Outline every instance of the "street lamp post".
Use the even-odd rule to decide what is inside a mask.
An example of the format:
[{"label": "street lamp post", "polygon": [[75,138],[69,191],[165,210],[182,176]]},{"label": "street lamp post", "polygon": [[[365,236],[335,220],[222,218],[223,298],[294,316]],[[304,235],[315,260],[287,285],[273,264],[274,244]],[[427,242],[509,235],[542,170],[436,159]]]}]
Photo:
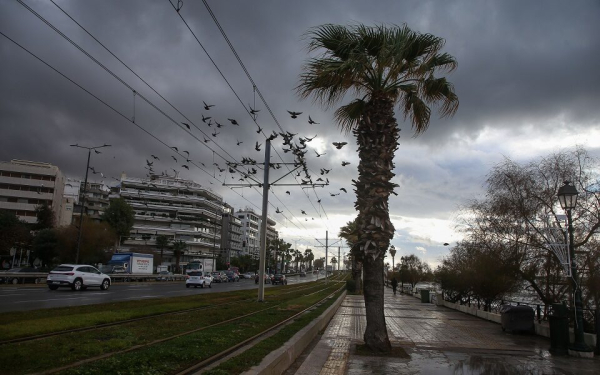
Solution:
[{"label": "street lamp post", "polygon": [[578,192],[574,186],[570,185],[570,181],[565,181],[563,186],[560,187],[557,194],[562,209],[566,211],[567,215],[569,240],[569,252],[571,267],[571,281],[572,294],[574,298],[574,309],[573,313],[574,323],[574,333],[575,339],[573,345],[569,348],[570,354],[574,354],[578,356],[588,356],[585,353],[589,352],[593,357],[593,352],[591,348],[585,344],[583,328],[583,313],[582,292],[579,283],[577,271],[577,267],[575,263],[574,239],[572,221],[572,209],[576,208]]},{"label": "street lamp post", "polygon": [[75,144],[69,146],[73,147],[82,148],[88,150],[88,154],[86,171],[83,191],[81,205],[79,226],[78,231],[78,235],[76,255],[75,264],[77,264],[79,260],[80,248],[82,233],[82,228],[84,209],[85,200],[87,189],[87,184],[91,152],[93,149],[97,153],[101,153],[95,150],[106,147],[110,147],[112,145],[105,144],[101,146],[89,147],[82,146]]}]

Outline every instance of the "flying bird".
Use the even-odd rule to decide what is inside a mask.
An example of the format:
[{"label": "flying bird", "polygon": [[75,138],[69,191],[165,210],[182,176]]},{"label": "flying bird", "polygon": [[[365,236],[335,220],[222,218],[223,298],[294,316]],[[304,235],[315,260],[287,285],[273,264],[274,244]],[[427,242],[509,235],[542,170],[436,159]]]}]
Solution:
[{"label": "flying bird", "polygon": [[257,113],[261,111],[259,110],[253,109],[250,105],[248,106],[250,109],[250,113],[253,115],[257,114]]},{"label": "flying bird", "polygon": [[151,162],[146,159],[146,162],[148,166],[152,166],[153,164],[153,162]]},{"label": "flying bird", "polygon": [[288,111],[290,110],[286,111],[290,114],[292,119],[296,119],[298,115],[302,114],[302,112],[300,112]]},{"label": "flying bird", "polygon": [[319,154],[315,149],[315,152],[317,156],[315,157],[319,157],[326,154],[327,153]]},{"label": "flying bird", "polygon": [[258,127],[257,134],[261,134],[259,133],[263,130],[262,129],[261,127],[257,125]]},{"label": "flying bird", "polygon": [[256,152],[257,151],[261,151],[260,146],[261,148],[262,144],[259,144],[257,141],[255,147]]},{"label": "flying bird", "polygon": [[318,123],[311,119],[310,115],[309,118],[308,122],[310,125],[317,124],[321,124],[319,123]]},{"label": "flying bird", "polygon": [[189,124],[182,122],[183,125],[187,127],[188,130],[191,130],[191,128]]},{"label": "flying bird", "polygon": [[204,117],[206,116],[202,115],[202,120],[205,124],[206,122],[207,121],[209,120],[213,117],[208,116],[210,117]]},{"label": "flying bird", "polygon": [[325,169],[323,168],[319,171],[321,171],[321,175],[327,174],[332,170],[330,169]]},{"label": "flying bird", "polygon": [[189,158],[189,152],[184,150],[183,152],[182,150],[182,152],[187,154]]},{"label": "flying bird", "polygon": [[244,142],[242,141],[237,140],[237,146],[238,146]]},{"label": "flying bird", "polygon": [[211,141],[211,140],[206,138],[205,136],[204,138],[204,142],[207,143]]},{"label": "flying bird", "polygon": [[344,192],[347,193],[347,190],[344,188],[340,188],[339,190]]},{"label": "flying bird", "polygon": [[278,214],[283,212],[284,211],[280,211],[278,207],[276,209],[276,213],[278,213]]},{"label": "flying bird", "polygon": [[223,126],[223,125],[219,123],[216,121],[215,122],[216,126],[217,124],[217,128],[222,128]]},{"label": "flying bird", "polygon": [[239,123],[234,119],[228,119],[232,125],[240,126],[239,125]]},{"label": "flying bird", "polygon": [[292,194],[288,191],[286,191],[286,194],[290,195]]},{"label": "flying bird", "polygon": [[333,197],[341,194],[342,193],[338,193],[336,194],[330,193],[330,196]]},{"label": "flying bird", "polygon": [[212,134],[213,137],[215,137],[219,134],[221,133],[216,132],[216,129]]},{"label": "flying bird", "polygon": [[305,136],[305,141],[308,142],[312,141],[313,139],[317,137],[317,135],[313,136],[312,138],[306,137]]},{"label": "flying bird", "polygon": [[171,146],[171,148],[178,152],[179,151],[177,147]]},{"label": "flying bird", "polygon": [[94,149],[94,152],[97,154],[101,154],[101,152],[99,151]]},{"label": "flying bird", "polygon": [[307,215],[307,213],[303,210],[301,210],[301,212],[303,215]]},{"label": "flying bird", "polygon": [[176,163],[177,161],[177,159],[173,156],[171,156]]},{"label": "flying bird", "polygon": [[340,149],[345,145],[348,143],[346,142],[333,142],[332,144],[338,149]]},{"label": "flying bird", "polygon": [[342,166],[345,166],[350,164],[352,163],[348,162],[342,161]]},{"label": "flying bird", "polygon": [[152,158],[156,160],[160,160],[157,156],[153,155],[151,155]]},{"label": "flying bird", "polygon": [[187,165],[183,165],[181,166],[189,170],[189,167]]},{"label": "flying bird", "polygon": [[214,105],[209,105],[205,102],[203,101],[205,111],[206,110],[210,110],[210,108],[216,106]]}]

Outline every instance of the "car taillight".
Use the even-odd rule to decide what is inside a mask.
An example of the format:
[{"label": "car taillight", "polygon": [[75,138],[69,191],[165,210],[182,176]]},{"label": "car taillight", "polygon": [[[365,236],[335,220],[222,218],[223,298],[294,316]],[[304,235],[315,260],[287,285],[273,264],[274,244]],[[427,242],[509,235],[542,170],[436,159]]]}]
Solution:
[{"label": "car taillight", "polygon": [[71,276],[72,276],[75,274],[72,272],[68,273],[66,273],[66,275]]}]

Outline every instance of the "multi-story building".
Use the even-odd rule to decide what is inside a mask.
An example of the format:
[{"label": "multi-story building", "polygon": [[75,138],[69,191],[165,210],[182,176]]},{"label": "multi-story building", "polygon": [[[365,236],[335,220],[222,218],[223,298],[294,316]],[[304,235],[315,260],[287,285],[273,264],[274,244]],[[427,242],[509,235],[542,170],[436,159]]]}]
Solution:
[{"label": "multi-story building", "polygon": [[235,215],[233,207],[225,203],[224,207],[221,238],[221,246],[228,262],[229,262],[232,257],[239,257],[242,253],[242,244],[243,240],[242,237],[243,233],[241,220]]},{"label": "multi-story building", "polygon": [[278,232],[275,228],[276,223],[272,218],[268,217],[267,218],[267,228],[266,233],[267,241],[273,241],[278,239]]},{"label": "multi-story building", "polygon": [[37,206],[45,203],[53,210],[56,224],[61,224],[61,217],[65,179],[59,168],[48,163],[19,160],[13,160],[9,162],[0,162],[0,209],[11,211],[21,220],[30,223],[35,223],[37,219],[35,212]]},{"label": "multi-story building", "polygon": [[253,209],[246,207],[246,208],[237,212],[236,215],[242,224],[242,255],[252,255],[256,260],[259,256],[260,238],[260,219]]},{"label": "multi-story building", "polygon": [[[72,220],[79,220],[79,216],[82,211],[81,203],[84,205],[83,212],[88,218],[94,221],[101,221],[101,216],[110,204],[109,198],[111,191],[110,187],[103,183],[91,182],[87,181],[87,186],[84,190],[84,181],[80,181],[80,187],[78,190],[79,196],[74,208]],[[84,191],[85,191],[85,200],[83,200]]]},{"label": "multi-story building", "polygon": [[[223,208],[223,201],[221,196],[203,187],[196,182],[175,177],[152,175],[148,178],[134,178],[121,175],[120,195],[135,209],[135,220],[130,236],[121,243],[131,251],[159,252],[155,243],[157,235],[166,235],[171,242],[178,241],[183,241],[186,246],[180,258],[180,266],[185,265],[194,258],[211,257],[218,256],[221,248],[221,231]],[[172,251],[165,248],[164,253],[169,259],[166,263],[174,264],[176,260]]]},{"label": "multi-story building", "polygon": [[[253,209],[247,207],[243,210],[239,210],[235,215],[242,221],[242,254],[251,255],[255,258],[258,258],[260,254],[260,231],[262,219]],[[267,241],[273,240],[278,238],[278,233],[275,229],[276,222],[267,216],[267,231],[266,233]]]}]

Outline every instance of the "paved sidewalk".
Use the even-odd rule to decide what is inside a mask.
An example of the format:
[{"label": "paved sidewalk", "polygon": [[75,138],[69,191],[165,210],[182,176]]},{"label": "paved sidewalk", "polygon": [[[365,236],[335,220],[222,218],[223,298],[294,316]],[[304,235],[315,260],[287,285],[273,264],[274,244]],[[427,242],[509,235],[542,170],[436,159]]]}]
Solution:
[{"label": "paved sidewalk", "polygon": [[376,357],[356,354],[356,345],[361,344],[366,323],[363,296],[347,296],[320,340],[296,372],[296,375],[319,375],[400,374],[600,374],[600,358],[582,359],[570,357],[553,356],[548,352],[549,340],[540,336],[503,333],[499,325],[444,307],[420,303],[419,299],[404,295],[394,296],[390,290],[386,290],[385,310],[389,336],[394,348],[403,348],[394,356]]}]

